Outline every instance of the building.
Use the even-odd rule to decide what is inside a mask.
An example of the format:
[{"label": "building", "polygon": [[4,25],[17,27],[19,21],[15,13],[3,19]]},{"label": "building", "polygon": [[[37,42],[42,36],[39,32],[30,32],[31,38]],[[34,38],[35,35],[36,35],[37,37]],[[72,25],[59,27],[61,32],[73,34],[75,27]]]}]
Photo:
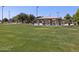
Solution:
[{"label": "building", "polygon": [[62,19],[62,18],[50,17],[42,17],[35,19],[33,23],[34,25],[43,26],[41,25],[52,26],[57,26],[62,25],[66,22],[63,20]]}]

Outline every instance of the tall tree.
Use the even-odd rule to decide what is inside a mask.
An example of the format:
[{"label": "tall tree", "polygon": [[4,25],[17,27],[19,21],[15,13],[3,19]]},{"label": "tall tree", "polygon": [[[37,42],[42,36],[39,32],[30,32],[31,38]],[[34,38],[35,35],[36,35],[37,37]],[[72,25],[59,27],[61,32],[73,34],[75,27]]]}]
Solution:
[{"label": "tall tree", "polygon": [[23,23],[27,22],[28,18],[28,15],[24,13],[21,13],[13,17],[13,21],[19,23],[17,22],[22,22]]},{"label": "tall tree", "polygon": [[28,23],[32,23],[32,22],[35,18],[35,16],[31,14],[30,15],[23,13],[21,13],[13,17],[13,21],[19,23],[17,22]]},{"label": "tall tree", "polygon": [[70,14],[66,14],[65,18],[64,16],[65,20],[67,20],[69,27],[72,22],[72,16],[71,18]]},{"label": "tall tree", "polygon": [[23,23],[27,22],[28,18],[28,15],[24,13],[20,13],[18,16],[19,21],[21,21]]},{"label": "tall tree", "polygon": [[79,26],[79,7],[76,12],[73,16],[73,17]]},{"label": "tall tree", "polygon": [[17,14],[16,17],[15,15],[12,19],[12,22],[17,22],[18,24],[19,18]]},{"label": "tall tree", "polygon": [[3,18],[2,22],[8,22],[8,19],[7,18]]},{"label": "tall tree", "polygon": [[28,23],[32,23],[35,19],[35,16],[31,14],[29,15],[28,16],[28,21],[27,19]]}]

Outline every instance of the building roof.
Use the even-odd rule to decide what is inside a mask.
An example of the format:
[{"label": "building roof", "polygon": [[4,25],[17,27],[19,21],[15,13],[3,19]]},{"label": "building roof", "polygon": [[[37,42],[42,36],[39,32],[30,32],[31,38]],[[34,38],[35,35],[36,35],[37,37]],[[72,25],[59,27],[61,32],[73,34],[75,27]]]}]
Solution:
[{"label": "building roof", "polygon": [[39,19],[56,19],[56,17],[42,17],[40,18],[36,18]]}]

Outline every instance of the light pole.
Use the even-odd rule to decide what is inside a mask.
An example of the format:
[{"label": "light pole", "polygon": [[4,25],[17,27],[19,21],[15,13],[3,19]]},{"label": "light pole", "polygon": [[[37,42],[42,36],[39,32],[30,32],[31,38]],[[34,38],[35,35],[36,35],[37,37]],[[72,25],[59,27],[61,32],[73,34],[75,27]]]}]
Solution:
[{"label": "light pole", "polygon": [[59,18],[59,12],[57,12],[57,18]]},{"label": "light pole", "polygon": [[49,13],[49,17],[51,17],[51,13]]},{"label": "light pole", "polygon": [[8,18],[9,24],[11,22],[10,17],[10,9],[8,12]]},{"label": "light pole", "polygon": [[38,17],[38,10],[39,6],[36,6],[36,17]]},{"label": "light pole", "polygon": [[[40,7],[36,6],[36,19],[37,21],[38,13],[38,8]],[[39,26],[39,19],[37,22]]]},{"label": "light pole", "polygon": [[8,13],[9,21],[10,19],[10,11],[9,9]]},{"label": "light pole", "polygon": [[[2,19],[3,21],[3,10],[4,6],[2,6]],[[3,23],[4,22],[2,22],[2,23]]]}]

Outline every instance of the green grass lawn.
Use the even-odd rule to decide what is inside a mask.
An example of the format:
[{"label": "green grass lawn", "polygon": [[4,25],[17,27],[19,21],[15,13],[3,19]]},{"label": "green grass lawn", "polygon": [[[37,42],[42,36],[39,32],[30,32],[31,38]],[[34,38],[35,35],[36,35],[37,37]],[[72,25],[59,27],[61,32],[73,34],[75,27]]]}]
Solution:
[{"label": "green grass lawn", "polygon": [[10,52],[14,51],[15,53],[15,51],[19,52],[17,51],[21,52],[25,51],[26,52],[32,52],[30,51],[35,52],[39,52],[39,51],[43,52],[47,51],[45,52],[51,51],[51,52],[55,51],[54,52],[60,51],[64,52],[62,51],[79,51],[79,28],[78,26],[70,27],[66,27],[58,26],[60,27],[50,26],[35,26],[22,24],[12,25],[8,24],[10,25],[5,24],[1,25],[3,24],[0,24],[0,51],[12,51]]}]

